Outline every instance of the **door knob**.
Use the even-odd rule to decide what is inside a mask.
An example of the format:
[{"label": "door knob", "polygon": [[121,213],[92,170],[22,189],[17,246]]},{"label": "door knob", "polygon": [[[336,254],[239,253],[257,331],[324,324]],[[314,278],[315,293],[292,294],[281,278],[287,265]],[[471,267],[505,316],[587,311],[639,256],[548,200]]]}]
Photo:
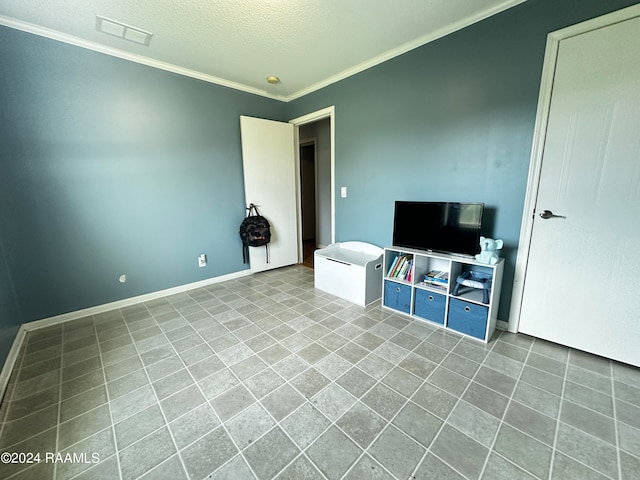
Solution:
[{"label": "door knob", "polygon": [[539,214],[541,218],[545,219],[556,218],[567,218],[564,216],[560,215],[556,215],[552,212],[548,210],[544,210]]}]

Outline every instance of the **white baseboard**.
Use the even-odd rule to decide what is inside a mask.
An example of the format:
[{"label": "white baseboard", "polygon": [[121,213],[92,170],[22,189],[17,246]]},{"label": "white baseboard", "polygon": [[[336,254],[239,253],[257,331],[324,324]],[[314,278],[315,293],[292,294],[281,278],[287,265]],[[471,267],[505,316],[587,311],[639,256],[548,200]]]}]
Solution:
[{"label": "white baseboard", "polygon": [[55,316],[22,324],[19,329],[0,374],[0,400],[3,398],[13,369],[18,358],[19,353],[27,333],[28,332],[70,321],[149,301],[230,280],[250,275],[251,271],[247,269],[237,272],[175,287],[100,305]]},{"label": "white baseboard", "polygon": [[121,300],[85,309],[67,313],[27,323],[23,325],[27,331],[35,330],[96,314],[104,313],[113,310],[145,302],[199,288],[249,275],[251,274],[251,270],[245,270],[237,272],[171,288]]},{"label": "white baseboard", "polygon": [[497,320],[496,328],[500,330],[507,331],[508,329],[509,323],[505,321],[499,320]]},{"label": "white baseboard", "polygon": [[[2,370],[0,372],[0,402],[3,400],[10,378],[13,369],[18,359],[18,356],[25,338],[26,336],[26,330],[22,324],[19,328]],[[4,420],[0,418],[0,422]]]}]

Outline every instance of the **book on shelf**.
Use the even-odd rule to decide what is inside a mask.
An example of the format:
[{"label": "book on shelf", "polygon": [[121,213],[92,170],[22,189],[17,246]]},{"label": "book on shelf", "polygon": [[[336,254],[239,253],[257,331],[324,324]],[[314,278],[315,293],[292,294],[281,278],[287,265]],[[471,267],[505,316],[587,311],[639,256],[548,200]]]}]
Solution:
[{"label": "book on shelf", "polygon": [[446,292],[448,287],[448,284],[438,283],[432,283],[424,281],[420,285],[424,286],[438,290],[440,290]]},{"label": "book on shelf", "polygon": [[390,278],[396,278],[404,280],[408,278],[406,277],[411,274],[413,265],[413,257],[408,255],[397,255],[393,261],[389,269],[387,276]]},{"label": "book on shelf", "polygon": [[425,276],[424,281],[428,283],[444,284],[444,285],[448,284],[449,278],[449,272],[433,270],[428,272]]}]

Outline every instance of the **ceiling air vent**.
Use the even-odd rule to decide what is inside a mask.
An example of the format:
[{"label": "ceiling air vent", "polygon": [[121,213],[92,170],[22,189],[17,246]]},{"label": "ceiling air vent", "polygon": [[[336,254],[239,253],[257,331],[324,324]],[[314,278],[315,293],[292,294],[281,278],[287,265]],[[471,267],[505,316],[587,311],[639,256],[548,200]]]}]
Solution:
[{"label": "ceiling air vent", "polygon": [[152,33],[125,24],[120,22],[96,15],[96,30],[101,32],[127,40],[141,45],[148,46],[152,36]]}]

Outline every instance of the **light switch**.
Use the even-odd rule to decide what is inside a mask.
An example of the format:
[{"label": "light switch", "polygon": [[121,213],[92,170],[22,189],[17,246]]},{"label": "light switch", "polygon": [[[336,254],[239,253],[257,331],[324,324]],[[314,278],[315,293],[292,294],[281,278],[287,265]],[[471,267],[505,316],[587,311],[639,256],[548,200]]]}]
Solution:
[{"label": "light switch", "polygon": [[342,198],[346,198],[347,196],[347,188],[348,187],[345,186],[341,187],[341,196]]}]

